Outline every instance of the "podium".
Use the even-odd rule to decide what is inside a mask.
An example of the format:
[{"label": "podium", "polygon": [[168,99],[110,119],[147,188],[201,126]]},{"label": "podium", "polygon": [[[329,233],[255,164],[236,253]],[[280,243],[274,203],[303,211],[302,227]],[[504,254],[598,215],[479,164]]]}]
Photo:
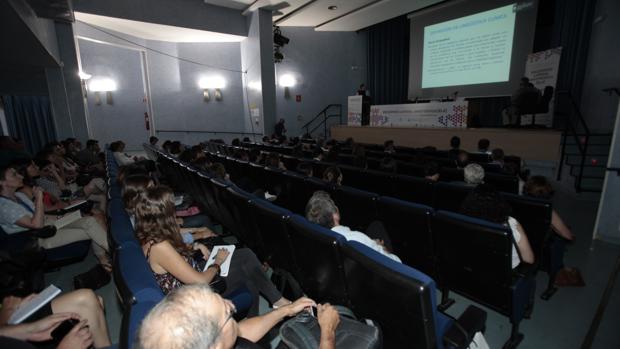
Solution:
[{"label": "podium", "polygon": [[367,126],[370,124],[370,120],[371,98],[367,96],[360,95],[348,96],[348,102],[347,125],[352,126]]}]

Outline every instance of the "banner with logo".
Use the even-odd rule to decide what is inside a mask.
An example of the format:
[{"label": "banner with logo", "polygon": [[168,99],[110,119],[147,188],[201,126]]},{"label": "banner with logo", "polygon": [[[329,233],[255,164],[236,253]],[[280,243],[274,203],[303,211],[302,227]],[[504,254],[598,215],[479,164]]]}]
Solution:
[{"label": "banner with logo", "polygon": [[[543,93],[546,86],[551,86],[554,90],[554,96],[556,85],[562,48],[558,47],[544,51],[533,53],[528,55],[524,76],[527,77],[532,84]],[[553,115],[554,99],[552,98],[549,105],[549,112],[542,114],[536,114],[535,123],[538,125],[544,125],[548,127],[552,127],[553,119]],[[532,117],[529,115],[522,115],[521,120],[521,125],[530,125],[532,122]]]},{"label": "banner with logo", "polygon": [[362,116],[362,110],[363,96],[359,95],[349,96],[348,99],[347,125],[352,126],[361,126]]},{"label": "banner with logo", "polygon": [[377,105],[371,106],[370,126],[379,127],[409,127],[432,128],[467,128],[467,122],[468,102],[463,100],[456,101],[389,105]]}]

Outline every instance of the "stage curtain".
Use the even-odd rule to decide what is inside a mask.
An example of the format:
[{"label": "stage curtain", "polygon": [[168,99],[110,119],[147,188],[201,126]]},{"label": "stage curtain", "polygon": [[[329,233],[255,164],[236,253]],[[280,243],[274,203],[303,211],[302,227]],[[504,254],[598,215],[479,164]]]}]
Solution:
[{"label": "stage curtain", "polygon": [[397,104],[407,102],[409,68],[409,60],[410,28],[409,21],[405,15],[373,26],[367,29],[368,35],[368,66],[367,70],[368,76],[368,83],[366,84],[372,99],[372,104]]},{"label": "stage curtain", "polygon": [[7,125],[10,135],[22,139],[29,153],[34,154],[40,150],[47,143],[56,140],[56,135],[53,117],[51,112],[49,98],[46,96],[2,96]]}]

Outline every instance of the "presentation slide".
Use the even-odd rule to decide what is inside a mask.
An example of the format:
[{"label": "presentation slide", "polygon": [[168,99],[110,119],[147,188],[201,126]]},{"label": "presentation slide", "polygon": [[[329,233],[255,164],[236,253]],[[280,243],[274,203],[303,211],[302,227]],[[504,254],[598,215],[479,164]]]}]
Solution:
[{"label": "presentation slide", "polygon": [[423,42],[422,73],[421,88],[429,88],[502,82],[506,82],[510,79],[511,62],[516,15],[516,4],[510,4],[505,6],[444,22],[424,27]]}]

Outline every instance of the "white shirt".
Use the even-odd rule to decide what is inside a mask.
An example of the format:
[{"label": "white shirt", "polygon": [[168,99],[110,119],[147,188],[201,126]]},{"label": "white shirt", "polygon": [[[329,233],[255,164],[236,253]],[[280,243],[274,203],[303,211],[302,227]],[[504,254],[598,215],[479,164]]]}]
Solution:
[{"label": "white shirt", "polygon": [[365,245],[390,258],[398,262],[402,262],[399,257],[386,251],[383,246],[379,244],[365,234],[361,232],[356,231],[352,231],[349,227],[338,225],[339,226],[334,226],[331,230],[345,237],[346,241],[356,241]]},{"label": "white shirt", "polygon": [[119,166],[122,166],[132,164],[135,162],[134,159],[124,153],[120,152],[114,152],[113,154],[116,161]]},{"label": "white shirt", "polygon": [[516,244],[520,241],[521,237],[521,235],[517,228],[518,224],[518,221],[514,218],[509,216],[508,220],[508,224],[512,232],[514,238],[515,244],[513,244],[512,249],[512,267],[513,269],[517,267],[520,263],[521,261],[519,257],[519,255],[516,249]]}]

